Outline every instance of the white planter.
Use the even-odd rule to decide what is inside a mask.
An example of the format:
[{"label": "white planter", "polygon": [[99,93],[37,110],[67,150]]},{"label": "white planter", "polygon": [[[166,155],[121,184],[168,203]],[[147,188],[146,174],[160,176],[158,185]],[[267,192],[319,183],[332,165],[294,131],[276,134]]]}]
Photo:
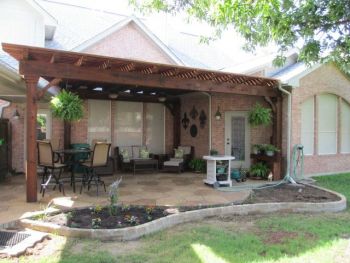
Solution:
[{"label": "white planter", "polygon": [[271,157],[274,156],[275,152],[273,151],[266,151],[265,153],[266,155]]}]

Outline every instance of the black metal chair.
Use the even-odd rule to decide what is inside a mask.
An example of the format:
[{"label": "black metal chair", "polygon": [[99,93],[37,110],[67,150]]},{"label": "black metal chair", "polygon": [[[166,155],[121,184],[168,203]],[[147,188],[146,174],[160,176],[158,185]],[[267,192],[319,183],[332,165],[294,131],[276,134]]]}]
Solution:
[{"label": "black metal chair", "polygon": [[[61,180],[62,171],[67,165],[59,162],[55,162],[54,154],[52,148],[50,141],[37,141],[38,155],[38,166],[43,168],[44,172],[42,176],[40,191],[42,193],[42,197],[44,197],[46,189],[49,185],[54,185],[53,189],[55,190],[56,186],[58,185],[60,193],[62,191],[64,196],[65,195],[63,182]],[[55,170],[60,171],[56,177]],[[53,176],[54,182],[55,183],[51,183],[51,182]]]},{"label": "black metal chair", "polygon": [[84,162],[81,164],[85,169],[85,175],[82,181],[80,192],[81,193],[84,186],[85,188],[85,183],[89,184],[88,185],[88,190],[89,190],[91,186],[91,182],[95,182],[96,190],[98,196],[98,188],[100,184],[103,185],[105,191],[106,193],[106,189],[105,184],[103,180],[101,180],[100,175],[96,173],[96,169],[98,168],[105,167],[107,166],[109,157],[109,153],[111,145],[110,143],[102,142],[96,142],[91,156],[91,160],[89,161]]}]

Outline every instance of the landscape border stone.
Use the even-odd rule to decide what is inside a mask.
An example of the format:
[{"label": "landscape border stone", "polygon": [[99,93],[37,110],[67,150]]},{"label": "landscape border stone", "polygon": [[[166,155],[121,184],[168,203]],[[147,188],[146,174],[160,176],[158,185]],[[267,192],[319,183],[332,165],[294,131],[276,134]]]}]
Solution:
[{"label": "landscape border stone", "polygon": [[98,239],[104,241],[123,241],[134,240],[151,233],[157,232],[179,224],[201,220],[205,218],[217,216],[264,214],[276,212],[294,212],[298,213],[307,212],[311,213],[330,212],[339,212],[345,210],[347,205],[345,196],[336,192],[320,187],[312,185],[308,186],[323,190],[338,196],[341,200],[335,201],[318,203],[296,202],[272,203],[267,203],[247,204],[227,206],[208,208],[183,212],[166,216],[144,224],[120,229],[88,229],[72,228],[64,226],[60,226],[52,223],[44,222],[27,218],[22,219],[18,222],[23,227],[39,231],[56,234],[69,237],[88,238]]}]

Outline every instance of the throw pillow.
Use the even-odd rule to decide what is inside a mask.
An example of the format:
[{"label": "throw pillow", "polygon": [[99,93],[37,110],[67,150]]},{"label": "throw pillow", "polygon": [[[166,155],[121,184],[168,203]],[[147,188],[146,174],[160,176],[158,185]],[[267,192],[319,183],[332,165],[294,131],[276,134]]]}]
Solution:
[{"label": "throw pillow", "polygon": [[145,159],[149,158],[149,151],[146,149],[140,149],[140,158]]},{"label": "throw pillow", "polygon": [[121,155],[123,159],[123,162],[130,162],[129,154],[127,150],[126,149],[122,149],[120,152]]},{"label": "throw pillow", "polygon": [[175,149],[175,156],[173,156],[177,159],[182,159],[184,155],[183,149]]}]

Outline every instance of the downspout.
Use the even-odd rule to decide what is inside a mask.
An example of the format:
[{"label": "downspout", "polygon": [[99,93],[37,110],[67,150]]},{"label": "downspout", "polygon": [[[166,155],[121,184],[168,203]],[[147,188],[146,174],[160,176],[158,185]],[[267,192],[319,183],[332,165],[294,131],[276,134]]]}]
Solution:
[{"label": "downspout", "polygon": [[210,152],[212,144],[212,140],[211,136],[212,130],[211,121],[212,113],[211,96],[212,95],[207,92],[200,92],[203,94],[207,96],[209,101],[208,116],[209,116],[208,120],[209,119],[208,123],[209,127],[209,152]]},{"label": "downspout", "polygon": [[3,110],[5,108],[9,106],[10,106],[10,102],[6,101],[6,103],[0,106],[0,118],[2,118]]},{"label": "downspout", "polygon": [[283,180],[287,181],[293,184],[296,184],[295,180],[290,176],[290,172],[291,162],[290,158],[291,140],[291,124],[292,104],[292,99],[291,92],[290,92],[282,87],[282,84],[280,80],[278,83],[278,90],[287,95],[288,99],[288,118],[287,137],[287,167],[285,176]]}]

